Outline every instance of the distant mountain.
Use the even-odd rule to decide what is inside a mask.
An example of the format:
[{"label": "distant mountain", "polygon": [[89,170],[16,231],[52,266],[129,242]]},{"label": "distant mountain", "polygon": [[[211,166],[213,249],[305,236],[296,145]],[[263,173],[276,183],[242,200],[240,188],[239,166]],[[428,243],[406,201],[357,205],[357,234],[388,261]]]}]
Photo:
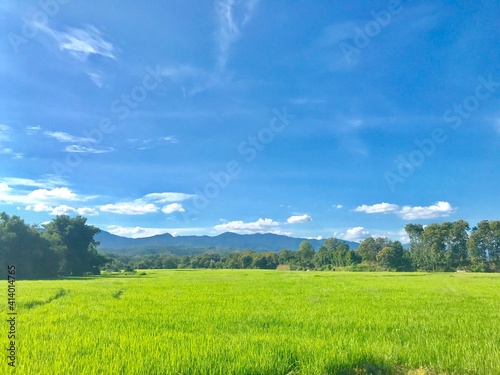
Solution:
[{"label": "distant mountain", "polygon": [[[103,231],[96,235],[96,240],[100,242],[99,250],[106,252],[113,252],[113,248],[122,252],[127,249],[127,253],[131,253],[133,248],[154,247],[177,247],[198,249],[203,248],[216,248],[240,250],[249,249],[259,252],[274,251],[279,251],[284,249],[297,250],[301,242],[305,240],[310,242],[316,250],[323,244],[324,240],[297,238],[267,233],[263,234],[254,234],[244,235],[228,232],[215,236],[179,236],[175,237],[170,234],[163,234],[150,237],[133,239],[114,235],[105,231]],[[350,249],[356,249],[360,245],[354,242],[344,241],[348,244]]]}]

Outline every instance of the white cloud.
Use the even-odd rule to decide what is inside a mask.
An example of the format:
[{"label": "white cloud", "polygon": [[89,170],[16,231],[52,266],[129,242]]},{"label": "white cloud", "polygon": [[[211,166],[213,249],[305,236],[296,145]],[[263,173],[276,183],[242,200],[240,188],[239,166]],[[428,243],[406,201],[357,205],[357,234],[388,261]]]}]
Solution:
[{"label": "white cloud", "polygon": [[151,201],[152,202],[159,203],[176,202],[180,202],[194,197],[194,195],[182,193],[174,192],[164,192],[160,193],[151,193],[146,195],[141,199],[147,202]]},{"label": "white cloud", "polygon": [[115,151],[115,149],[111,147],[97,147],[92,145],[96,142],[94,139],[82,137],[75,136],[65,132],[56,131],[56,132],[49,131],[45,131],[43,134],[48,137],[55,139],[62,143],[73,143],[70,145],[65,146],[64,151],[70,153],[102,154]]},{"label": "white cloud", "polygon": [[68,143],[93,142],[93,140],[88,138],[78,137],[72,135],[64,132],[59,132],[45,131],[44,134],[45,135],[49,137],[53,138],[59,141],[59,142]]},{"label": "white cloud", "polygon": [[87,72],[87,74],[91,80],[97,87],[102,88],[104,85],[103,81],[104,81],[103,73],[95,71],[89,71],[91,72]]},{"label": "white cloud", "polygon": [[0,124],[0,142],[12,141],[11,134],[11,130],[12,130],[10,126],[4,124]]},{"label": "white cloud", "polygon": [[182,205],[183,204],[177,203],[173,203],[168,205],[167,205],[162,208],[162,212],[163,212],[166,214],[170,214],[176,212],[185,212],[185,210]]},{"label": "white cloud", "polygon": [[125,215],[142,215],[150,213],[155,213],[160,209],[156,205],[152,204],[143,204],[136,202],[123,202],[125,203],[111,204],[107,204],[100,207],[101,211]]},{"label": "white cloud", "polygon": [[55,175],[48,175],[42,179],[36,180],[24,178],[8,177],[0,178],[0,181],[10,186],[40,187],[41,188],[51,189],[61,185],[66,185],[67,183],[62,177]]},{"label": "white cloud", "polygon": [[92,208],[85,207],[81,208],[78,208],[77,211],[78,214],[84,216],[95,216],[99,215],[99,213],[96,209]]},{"label": "white cloud", "polygon": [[65,151],[71,153],[87,153],[98,154],[111,152],[115,151],[115,149],[111,147],[106,148],[88,147],[80,145],[69,145],[65,147]]},{"label": "white cloud", "polygon": [[50,190],[44,189],[40,189],[33,191],[28,194],[28,198],[41,201],[58,199],[65,200],[69,200],[71,201],[79,199],[77,195],[69,189],[65,187],[61,188],[55,188]]},{"label": "white cloud", "polygon": [[169,233],[173,235],[174,237],[178,235],[198,235],[206,233],[207,228],[147,228],[136,226],[138,227],[126,227],[111,225],[106,228],[106,231],[115,235],[131,238],[142,238]]},{"label": "white cloud", "polygon": [[41,130],[41,126],[37,125],[38,126],[30,126],[26,127],[27,134],[30,135],[36,134]]},{"label": "white cloud", "polygon": [[232,0],[215,0],[214,4],[219,22],[219,29],[217,41],[219,51],[218,56],[218,68],[223,69],[227,62],[229,51],[231,46],[240,36],[241,30],[253,16],[254,9],[258,3],[258,0],[248,0],[244,1]]},{"label": "white cloud", "polygon": [[393,204],[385,203],[376,204],[371,206],[363,205],[358,207],[353,211],[360,212],[364,212],[370,214],[376,213],[389,214],[395,214],[404,220],[427,219],[442,217],[446,217],[455,212],[456,208],[452,207],[450,203],[442,201],[440,201],[430,206],[410,206],[406,205],[401,208],[397,205]]},{"label": "white cloud", "polygon": [[306,239],[313,240],[322,240],[325,238],[322,236],[318,236],[316,237],[305,237]]},{"label": "white cloud", "polygon": [[441,217],[445,217],[456,211],[456,208],[454,208],[447,202],[440,201],[433,205],[425,207],[419,206],[412,207],[410,206],[405,206],[399,211],[398,215],[406,220],[425,219]]},{"label": "white cloud", "polygon": [[371,206],[365,205],[360,206],[355,209],[354,211],[358,212],[373,213],[383,213],[385,214],[390,213],[394,213],[398,211],[399,207],[398,205],[386,203],[381,203],[379,204],[375,204]]},{"label": "white cloud", "polygon": [[[10,177],[0,178],[0,186],[3,186],[0,190],[0,201],[9,204],[20,203],[26,205],[33,205],[43,203],[56,204],[60,204],[65,201],[83,201],[97,198],[94,196],[82,196],[75,193],[66,187],[52,187],[64,181],[63,179],[57,176],[50,175],[42,179],[36,180],[21,178],[16,178]],[[33,187],[43,187],[43,188],[32,190]]]},{"label": "white cloud", "polygon": [[17,159],[21,159],[25,156],[23,155],[25,154],[19,153],[14,152],[14,150],[10,148],[3,148],[5,149],[0,149],[0,154],[3,154],[12,156],[12,158]]},{"label": "white cloud", "polygon": [[137,226],[138,227],[127,227],[113,226],[109,226],[105,229],[110,233],[119,236],[131,238],[142,238],[169,233],[169,229],[165,228],[145,228]]},{"label": "white cloud", "polygon": [[179,143],[178,139],[174,136],[165,136],[167,137],[163,137],[162,140],[170,143],[175,143],[173,144]]},{"label": "white cloud", "polygon": [[151,193],[130,202],[125,202],[114,204],[107,204],[100,207],[101,211],[127,215],[139,215],[158,212],[161,208],[158,206],[168,203],[172,203],[163,206],[162,211],[168,214],[175,212],[185,212],[183,205],[178,203],[191,198],[195,195],[175,192],[162,192],[160,193]]},{"label": "white cloud", "polygon": [[341,204],[339,204],[335,206],[337,209],[342,209],[343,207],[343,205]]},{"label": "white cloud", "polygon": [[312,217],[306,214],[298,216],[291,216],[291,217],[287,219],[287,223],[293,224],[304,223],[312,221]]},{"label": "white cloud", "polygon": [[157,138],[151,139],[144,139],[142,140],[135,138],[132,139],[130,138],[125,141],[131,145],[128,147],[134,148],[140,150],[148,150],[154,147],[163,147],[167,144],[176,144],[180,142],[176,137],[172,135],[173,136],[165,136]]},{"label": "white cloud", "polygon": [[26,206],[25,210],[29,211],[40,212],[48,212],[52,215],[67,215],[76,214],[84,216],[95,216],[99,214],[95,209],[87,207],[80,208],[76,208],[66,205],[59,205],[54,207],[45,203],[38,203]]},{"label": "white cloud", "polygon": [[69,53],[80,60],[85,60],[90,55],[98,55],[113,59],[115,59],[115,48],[111,43],[103,39],[102,34],[97,28],[91,25],[87,26],[85,29],[71,28],[66,32],[61,32],[44,25],[39,24],[35,25],[42,31],[54,38],[57,42],[60,49]]},{"label": "white cloud", "polygon": [[86,207],[80,208],[75,208],[65,205],[59,205],[51,210],[51,215],[67,215],[76,214],[84,216],[95,216],[99,214],[95,209]]},{"label": "white cloud", "polygon": [[255,222],[250,222],[246,223],[242,221],[234,221],[227,223],[221,224],[214,226],[214,229],[219,232],[232,232],[242,234],[267,233],[271,233],[282,234],[279,228],[279,223],[268,218],[264,219],[261,218]]},{"label": "white cloud", "polygon": [[69,215],[74,214],[76,213],[76,209],[73,208],[64,204],[61,205],[56,207],[54,207],[50,210],[50,214],[55,216],[62,215]]},{"label": "white cloud", "polygon": [[359,226],[353,228],[347,229],[347,231],[338,235],[337,236],[342,239],[349,241],[353,241],[358,242],[363,240],[371,236],[371,233],[363,227]]},{"label": "white cloud", "polygon": [[51,212],[53,209],[53,207],[44,203],[36,203],[38,204],[30,205],[26,206],[25,209],[29,211],[32,210],[35,212]]}]

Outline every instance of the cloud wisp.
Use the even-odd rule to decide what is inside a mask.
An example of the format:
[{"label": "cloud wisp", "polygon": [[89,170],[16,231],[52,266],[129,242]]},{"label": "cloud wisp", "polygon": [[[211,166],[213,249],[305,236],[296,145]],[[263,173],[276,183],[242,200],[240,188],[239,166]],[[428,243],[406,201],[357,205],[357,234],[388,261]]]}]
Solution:
[{"label": "cloud wisp", "polygon": [[43,131],[45,136],[56,140],[61,143],[72,143],[64,147],[64,151],[70,153],[97,154],[108,153],[116,150],[112,147],[98,147],[94,145],[98,142],[94,139],[74,136],[68,133],[64,132],[56,131],[57,132],[49,131]]},{"label": "cloud wisp", "polygon": [[217,37],[218,56],[217,57],[217,65],[220,70],[223,70],[227,64],[230,48],[237,40],[241,36],[241,31],[253,16],[254,10],[259,1],[260,0],[216,0],[214,4],[219,25]]},{"label": "cloud wisp", "polygon": [[65,51],[80,60],[84,60],[91,55],[98,55],[112,59],[116,59],[115,55],[116,51],[112,43],[104,39],[102,34],[94,25],[88,25],[84,28],[69,28],[67,32],[55,30],[44,24],[36,24],[35,26],[40,30],[55,39],[60,50]]},{"label": "cloud wisp", "polygon": [[8,142],[12,140],[12,138],[11,134],[12,128],[9,126],[5,124],[0,124],[0,142]]}]

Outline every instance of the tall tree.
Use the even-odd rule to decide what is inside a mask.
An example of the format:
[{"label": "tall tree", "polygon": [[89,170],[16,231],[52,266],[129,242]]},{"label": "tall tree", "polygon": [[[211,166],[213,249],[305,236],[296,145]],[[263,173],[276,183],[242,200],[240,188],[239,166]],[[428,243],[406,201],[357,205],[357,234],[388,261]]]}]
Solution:
[{"label": "tall tree", "polygon": [[375,239],[372,237],[368,237],[360,243],[360,245],[357,250],[357,254],[361,257],[363,262],[371,263],[375,263],[377,260],[377,254],[385,247],[391,245],[392,241],[388,240],[390,239],[380,237]]},{"label": "tall tree", "polygon": [[89,272],[95,274],[99,274],[99,267],[107,260],[97,253],[96,247],[99,243],[93,238],[101,230],[86,223],[87,219],[81,216],[71,218],[66,215],[61,215],[56,217],[53,221],[45,225],[46,235],[54,244],[64,252],[64,263],[62,268],[62,272],[69,275],[79,276]]},{"label": "tall tree", "polygon": [[331,257],[331,252],[326,246],[322,245],[318,250],[314,256],[314,263],[317,269],[321,269],[326,266],[331,265],[332,260]]},{"label": "tall tree", "polygon": [[474,270],[482,271],[490,269],[498,271],[500,270],[500,221],[491,221],[485,220],[478,223],[477,227],[473,228],[468,245],[468,252]]},{"label": "tall tree", "polygon": [[27,225],[19,216],[10,216],[5,213],[0,213],[0,266],[5,270],[8,264],[16,265],[17,270],[17,277],[21,279],[25,279],[48,278],[56,276],[60,259],[60,255],[50,247],[50,243],[42,237],[39,230],[33,225]]},{"label": "tall tree", "polygon": [[468,222],[463,220],[459,220],[451,224],[448,234],[446,247],[450,254],[451,266],[452,269],[463,268],[467,267],[469,263],[467,247],[467,243],[469,239],[469,232],[470,228]]},{"label": "tall tree", "polygon": [[394,270],[398,271],[403,270],[408,266],[405,263],[404,254],[404,250],[401,243],[399,241],[395,241],[383,247],[381,251],[377,255],[377,261],[379,265],[388,270]]},{"label": "tall tree", "polygon": [[296,254],[297,257],[299,262],[302,267],[311,267],[312,265],[312,261],[314,257],[315,253],[315,251],[311,243],[307,241],[302,241]]}]

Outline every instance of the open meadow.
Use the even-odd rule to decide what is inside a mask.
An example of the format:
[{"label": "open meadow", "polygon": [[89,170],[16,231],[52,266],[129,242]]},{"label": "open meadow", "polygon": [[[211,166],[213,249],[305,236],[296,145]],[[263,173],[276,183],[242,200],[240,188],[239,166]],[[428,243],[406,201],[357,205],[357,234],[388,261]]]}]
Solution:
[{"label": "open meadow", "polygon": [[[353,273],[246,270],[147,270],[145,275],[95,277],[45,281],[18,281],[17,286],[18,331],[16,336],[17,354],[16,369],[9,368],[4,354],[0,373],[25,375],[120,374],[134,375],[187,374],[500,374],[500,274]],[[4,317],[8,306],[4,303],[1,310]],[[1,337],[5,346],[8,338],[6,334]],[[4,332],[8,329],[4,318]]]}]

